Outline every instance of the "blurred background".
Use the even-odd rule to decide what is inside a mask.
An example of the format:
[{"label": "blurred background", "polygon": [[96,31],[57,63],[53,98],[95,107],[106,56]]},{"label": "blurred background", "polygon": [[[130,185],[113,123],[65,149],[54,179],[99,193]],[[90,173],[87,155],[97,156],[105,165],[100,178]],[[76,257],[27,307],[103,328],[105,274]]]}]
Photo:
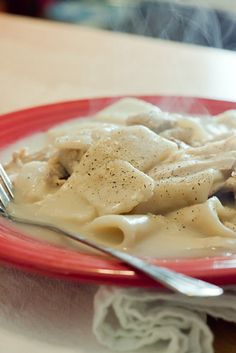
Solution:
[{"label": "blurred background", "polygon": [[43,18],[49,20],[66,22],[107,29],[113,31],[125,32],[169,40],[207,46],[232,50],[236,51],[236,0],[175,0],[170,1],[164,0],[89,0],[85,1],[81,0],[0,0],[0,11],[23,15]]}]

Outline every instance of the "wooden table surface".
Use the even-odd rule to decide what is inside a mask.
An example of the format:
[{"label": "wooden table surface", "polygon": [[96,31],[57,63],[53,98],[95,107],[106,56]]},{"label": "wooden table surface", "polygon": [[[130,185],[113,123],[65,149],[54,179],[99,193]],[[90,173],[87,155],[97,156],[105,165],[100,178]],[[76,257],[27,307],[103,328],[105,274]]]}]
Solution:
[{"label": "wooden table surface", "polygon": [[[206,97],[236,101],[236,54],[232,52],[156,40],[130,35],[117,34],[86,28],[4,15],[0,15],[0,114],[29,106],[64,100],[88,97],[124,94],[170,94]],[[216,335],[215,345],[217,353],[236,353],[236,326],[227,323],[211,321],[211,325]]]}]

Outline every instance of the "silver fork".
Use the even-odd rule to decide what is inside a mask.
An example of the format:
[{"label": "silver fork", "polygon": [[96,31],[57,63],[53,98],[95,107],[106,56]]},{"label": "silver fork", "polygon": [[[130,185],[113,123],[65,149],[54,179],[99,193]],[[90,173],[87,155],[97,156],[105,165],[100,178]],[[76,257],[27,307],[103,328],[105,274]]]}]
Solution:
[{"label": "silver fork", "polygon": [[7,209],[9,204],[14,198],[13,186],[8,176],[0,162],[0,177],[1,181],[0,186],[0,215],[14,222],[45,228],[67,236],[72,239],[80,242],[101,252],[112,256],[120,260],[134,268],[142,272],[156,281],[173,290],[188,296],[205,297],[218,296],[223,294],[223,289],[217,286],[170,270],[159,266],[156,266],[142,259],[116,249],[104,246],[87,239],[83,235],[69,231],[55,225],[37,221],[32,221],[27,219],[19,218],[9,213]]}]

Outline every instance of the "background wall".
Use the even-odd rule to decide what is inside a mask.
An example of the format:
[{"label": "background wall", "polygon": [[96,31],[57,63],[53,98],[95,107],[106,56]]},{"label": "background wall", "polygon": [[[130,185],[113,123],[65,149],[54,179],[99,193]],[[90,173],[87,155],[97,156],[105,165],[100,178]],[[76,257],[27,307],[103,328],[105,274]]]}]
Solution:
[{"label": "background wall", "polygon": [[96,0],[0,0],[0,4],[9,12],[24,15],[40,17],[56,21],[61,21],[75,23],[103,28],[108,30],[132,33],[147,36],[169,40],[232,50],[236,50],[236,0]]}]

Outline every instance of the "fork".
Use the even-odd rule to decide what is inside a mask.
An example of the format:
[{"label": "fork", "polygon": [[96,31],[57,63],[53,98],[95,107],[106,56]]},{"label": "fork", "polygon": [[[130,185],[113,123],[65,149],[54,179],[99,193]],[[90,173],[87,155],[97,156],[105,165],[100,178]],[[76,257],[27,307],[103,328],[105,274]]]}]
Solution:
[{"label": "fork", "polygon": [[87,239],[83,235],[66,230],[53,224],[49,224],[39,221],[34,221],[17,217],[8,211],[8,206],[10,202],[13,202],[14,198],[14,191],[12,183],[1,163],[0,164],[0,215],[14,222],[44,228],[64,235],[74,240],[84,244],[101,252],[112,256],[131,266],[133,268],[145,274],[156,281],[161,283],[168,288],[174,291],[188,296],[203,297],[213,297],[223,294],[223,289],[217,286],[201,280],[193,278],[159,266],[154,265],[147,261],[129,254],[120,250],[104,246]]}]

